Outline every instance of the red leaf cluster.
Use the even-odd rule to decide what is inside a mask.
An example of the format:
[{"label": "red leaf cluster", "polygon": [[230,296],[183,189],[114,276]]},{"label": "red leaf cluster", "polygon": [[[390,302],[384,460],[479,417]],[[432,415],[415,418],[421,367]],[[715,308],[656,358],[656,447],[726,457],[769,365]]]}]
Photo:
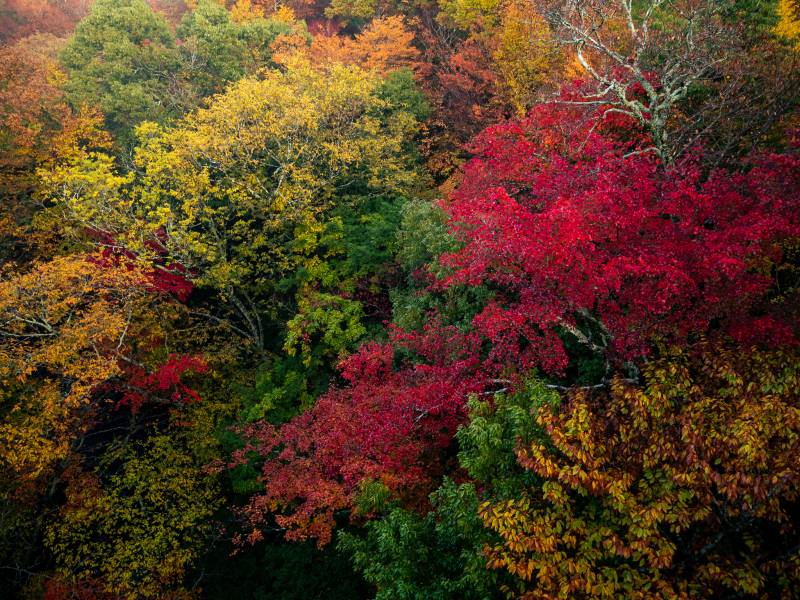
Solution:
[{"label": "red leaf cluster", "polygon": [[[165,265],[165,261],[159,259],[147,274],[146,281],[142,283],[154,292],[169,295],[182,303],[186,303],[194,288],[194,284],[188,279],[189,271],[181,264],[174,261]],[[124,265],[129,271],[135,269],[136,254],[126,249],[114,245],[114,239],[106,233],[95,231],[89,231],[88,233],[102,242],[109,245],[97,256],[93,256],[88,260],[102,268],[109,268]]]},{"label": "red leaf cluster", "polygon": [[[288,539],[317,538],[321,546],[329,541],[336,511],[352,507],[365,482],[379,481],[411,502],[426,498],[447,460],[445,449],[449,446],[458,425],[463,422],[465,398],[486,386],[487,376],[478,359],[478,336],[464,335],[456,329],[434,322],[421,333],[411,333],[394,330],[391,344],[367,344],[341,364],[341,371],[347,386],[332,389],[318,400],[314,407],[278,429],[264,422],[249,426],[244,432],[251,442],[234,457],[234,464],[240,464],[252,450],[267,458],[262,474],[264,492],[251,499],[244,513],[254,525],[261,523],[269,513],[291,508],[289,512],[276,517],[277,524],[287,529]],[[400,353],[411,353],[415,359],[402,361]],[[393,368],[394,362],[402,362],[400,368]]]},{"label": "red leaf cluster", "polygon": [[619,358],[630,358],[647,353],[654,338],[678,341],[693,333],[706,333],[712,325],[751,341],[779,330],[784,341],[794,337],[793,319],[764,313],[763,299],[774,280],[770,268],[781,259],[781,243],[798,233],[798,191],[800,187],[800,158],[795,154],[752,157],[748,171],[733,173],[719,168],[707,174],[701,167],[699,151],[676,164],[664,165],[650,152],[637,152],[635,145],[572,113],[573,109],[552,105],[538,108],[525,120],[489,127],[474,143],[475,156],[464,168],[463,184],[444,205],[451,218],[451,230],[465,245],[441,260],[452,272],[439,286],[486,284],[499,291],[495,301],[476,317],[473,325],[498,347],[526,348],[520,358],[512,351],[510,358],[557,373],[567,364],[563,346],[555,331],[576,329],[578,315],[593,321],[604,331],[605,343]]},{"label": "red leaf cluster", "polygon": [[158,366],[153,371],[149,371],[142,367],[132,366],[127,369],[127,377],[124,384],[124,394],[117,406],[129,406],[133,412],[138,411],[144,403],[155,401],[161,403],[184,404],[201,401],[198,393],[183,383],[182,377],[187,374],[201,374],[209,372],[209,366],[203,358],[198,356],[176,355],[170,355],[166,362]]}]

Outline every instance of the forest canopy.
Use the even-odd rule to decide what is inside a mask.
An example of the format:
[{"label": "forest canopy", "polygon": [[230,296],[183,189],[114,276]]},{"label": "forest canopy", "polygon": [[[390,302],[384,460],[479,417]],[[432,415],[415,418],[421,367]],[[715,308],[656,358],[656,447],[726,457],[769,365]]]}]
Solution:
[{"label": "forest canopy", "polygon": [[102,600],[240,598],[380,600],[795,598],[800,585],[800,3],[792,0],[98,0],[0,0],[0,589],[4,598]]}]

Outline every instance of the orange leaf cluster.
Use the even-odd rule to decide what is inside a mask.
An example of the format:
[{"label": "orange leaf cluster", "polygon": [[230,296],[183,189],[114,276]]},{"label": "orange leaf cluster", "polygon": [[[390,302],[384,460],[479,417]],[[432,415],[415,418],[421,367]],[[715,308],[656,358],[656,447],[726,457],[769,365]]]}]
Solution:
[{"label": "orange leaf cluster", "polygon": [[[319,33],[313,37],[310,46],[306,46],[303,39],[298,38],[297,51],[306,56],[312,64],[323,66],[337,63],[356,65],[366,70],[371,70],[383,75],[402,68],[409,68],[416,71],[421,67],[419,50],[413,46],[414,35],[406,26],[401,16],[375,18],[361,33],[352,38],[335,34]],[[273,60],[285,61],[287,57],[285,50]],[[286,44],[285,40],[279,42]]]},{"label": "orange leaf cluster", "polygon": [[800,584],[800,563],[789,513],[800,488],[800,369],[796,351],[751,352],[705,347],[695,352],[676,351],[646,367],[644,388],[616,381],[608,393],[575,392],[558,412],[540,411],[536,418],[546,437],[518,450],[518,462],[542,480],[521,498],[482,505],[484,524],[499,534],[501,542],[486,549],[489,567],[506,570],[524,582],[524,598],[687,598],[710,594],[763,594],[775,584],[787,590]]}]

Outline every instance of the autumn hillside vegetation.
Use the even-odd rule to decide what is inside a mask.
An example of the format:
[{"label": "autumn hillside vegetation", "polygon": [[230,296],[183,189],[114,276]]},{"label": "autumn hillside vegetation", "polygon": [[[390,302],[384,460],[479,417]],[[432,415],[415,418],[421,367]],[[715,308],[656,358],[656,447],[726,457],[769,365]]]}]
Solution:
[{"label": "autumn hillside vegetation", "polygon": [[30,600],[259,600],[721,599],[791,600],[800,586],[800,2],[778,0],[0,0],[0,597]]}]

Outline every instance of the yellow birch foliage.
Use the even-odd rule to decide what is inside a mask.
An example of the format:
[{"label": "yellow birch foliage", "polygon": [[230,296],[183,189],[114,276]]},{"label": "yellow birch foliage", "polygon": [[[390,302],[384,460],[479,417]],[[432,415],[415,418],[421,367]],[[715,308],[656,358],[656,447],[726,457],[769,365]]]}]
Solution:
[{"label": "yellow birch foliage", "polygon": [[503,10],[500,24],[492,36],[495,45],[493,56],[500,79],[500,86],[507,99],[519,114],[524,114],[536,101],[545,86],[553,84],[563,71],[563,59],[560,51],[552,36],[550,29],[544,18],[537,13],[531,4],[513,0]]},{"label": "yellow birch foliage", "polygon": [[469,30],[477,25],[487,29],[491,29],[496,26],[498,17],[501,11],[503,4],[502,0],[438,0],[441,11],[438,17],[440,21],[449,22],[464,30]]},{"label": "yellow birch foliage", "polygon": [[46,544],[55,557],[58,569],[65,577],[79,581],[99,580],[107,592],[120,599],[166,598],[171,590],[180,589],[186,571],[203,552],[213,531],[212,517],[220,502],[214,481],[176,441],[173,433],[169,435],[153,435],[144,443],[132,445],[119,457],[113,457],[120,465],[105,482],[94,473],[77,473],[70,478],[66,491],[66,501],[46,533]]},{"label": "yellow birch foliage", "polygon": [[253,5],[251,0],[237,0],[230,10],[232,19],[236,22],[245,22],[263,18],[265,15],[264,7]]}]

